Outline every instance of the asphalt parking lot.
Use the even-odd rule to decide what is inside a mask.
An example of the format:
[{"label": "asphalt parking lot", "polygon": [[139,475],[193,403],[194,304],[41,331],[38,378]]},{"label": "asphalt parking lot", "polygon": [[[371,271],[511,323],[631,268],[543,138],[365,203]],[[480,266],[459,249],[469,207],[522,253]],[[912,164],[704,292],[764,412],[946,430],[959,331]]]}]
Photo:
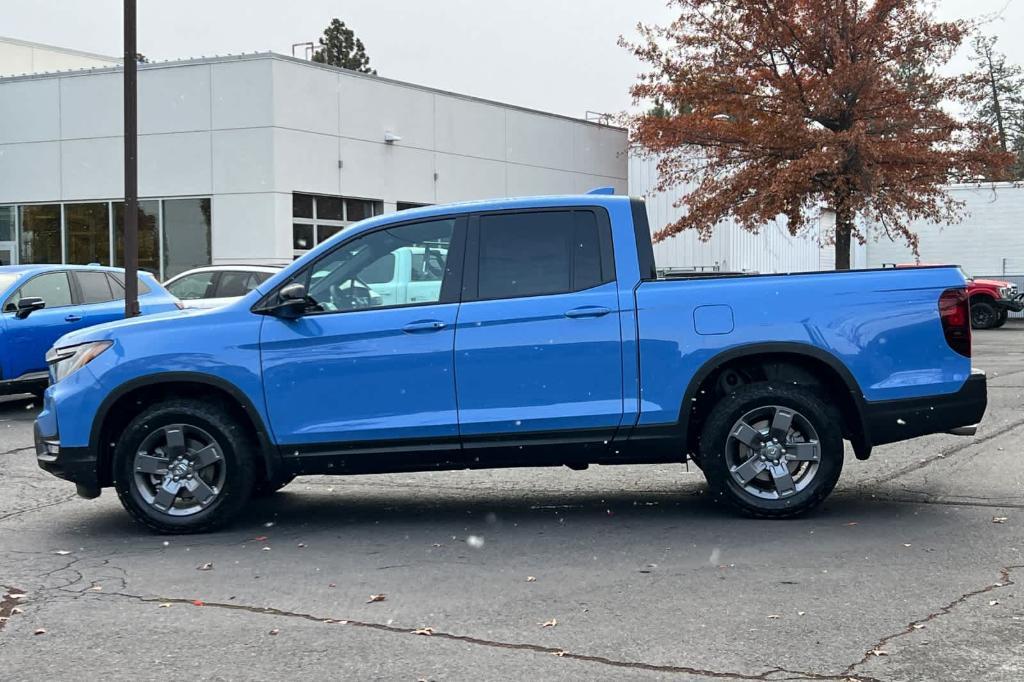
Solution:
[{"label": "asphalt parking lot", "polygon": [[0,679],[134,679],[454,679],[1021,680],[1024,668],[1024,324],[1012,323],[1003,329],[975,333],[975,365],[989,372],[989,411],[977,437],[933,436],[877,449],[868,463],[848,456],[841,484],[822,510],[801,520],[774,522],[737,519],[707,500],[702,475],[683,466],[596,467],[584,472],[544,469],[299,479],[272,498],[251,504],[248,521],[213,535],[158,537],[131,523],[110,489],[93,502],[75,498],[73,487],[41,472],[33,461],[30,400],[6,398],[0,405],[0,595]]}]

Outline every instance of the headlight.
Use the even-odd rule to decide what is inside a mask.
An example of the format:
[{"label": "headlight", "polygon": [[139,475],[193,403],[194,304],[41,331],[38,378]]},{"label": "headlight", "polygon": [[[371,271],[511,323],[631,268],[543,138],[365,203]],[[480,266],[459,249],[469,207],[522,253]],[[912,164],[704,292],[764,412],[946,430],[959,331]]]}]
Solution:
[{"label": "headlight", "polygon": [[49,367],[51,385],[55,384],[86,365],[110,347],[113,341],[105,340],[61,348],[53,348],[47,353],[46,360]]}]

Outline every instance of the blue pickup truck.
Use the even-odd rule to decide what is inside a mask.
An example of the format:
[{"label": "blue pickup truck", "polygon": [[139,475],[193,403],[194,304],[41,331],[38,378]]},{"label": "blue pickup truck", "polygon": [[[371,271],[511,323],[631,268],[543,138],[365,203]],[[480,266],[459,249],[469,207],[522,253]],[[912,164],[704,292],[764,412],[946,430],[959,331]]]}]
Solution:
[{"label": "blue pickup truck", "polygon": [[77,485],[80,496],[94,497],[111,485],[132,517],[161,533],[208,530],[237,516],[251,496],[273,492],[298,475],[372,473],[530,466],[694,462],[704,471],[714,497],[749,515],[774,518],[801,514],[821,503],[838,481],[847,440],[858,458],[867,459],[873,446],[943,431],[971,435],[986,409],[986,376],[972,369],[970,318],[964,278],[955,267],[834,273],[658,278],[644,203],[623,196],[589,195],[494,201],[424,208],[371,218],[332,238],[230,306],[167,317],[138,318],[79,331],[61,338],[49,354],[51,383],[35,427],[38,464]]}]

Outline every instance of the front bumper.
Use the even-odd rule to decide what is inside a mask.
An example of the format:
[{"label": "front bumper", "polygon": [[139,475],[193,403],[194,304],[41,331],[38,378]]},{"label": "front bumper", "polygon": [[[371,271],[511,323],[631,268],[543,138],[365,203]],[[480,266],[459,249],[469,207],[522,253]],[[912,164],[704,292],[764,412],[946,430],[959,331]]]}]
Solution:
[{"label": "front bumper", "polygon": [[72,448],[61,447],[59,437],[56,433],[44,434],[39,420],[34,424],[34,436],[37,461],[40,468],[59,478],[75,483],[80,496],[89,498],[98,497],[100,489],[96,454],[88,447]]},{"label": "front bumper", "polygon": [[1012,298],[1002,299],[998,299],[994,301],[995,305],[1000,308],[1013,312],[1019,312],[1024,311],[1024,293],[1021,293]]},{"label": "front bumper", "polygon": [[868,439],[871,445],[880,445],[910,439],[929,434],[958,432],[958,435],[972,435],[971,427],[980,423],[987,407],[987,381],[985,373],[975,369],[960,390],[952,394],[868,403],[865,408],[865,419]]}]

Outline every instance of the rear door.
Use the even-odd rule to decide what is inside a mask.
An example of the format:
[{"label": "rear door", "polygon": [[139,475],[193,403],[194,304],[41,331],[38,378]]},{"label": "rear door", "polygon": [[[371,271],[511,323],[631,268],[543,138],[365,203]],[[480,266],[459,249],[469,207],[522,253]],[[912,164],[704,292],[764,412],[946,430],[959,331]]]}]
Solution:
[{"label": "rear door", "polygon": [[610,441],[621,419],[623,407],[621,334],[609,219],[604,209],[586,208],[493,213],[480,215],[471,222],[467,247],[465,284],[456,331],[455,360],[460,430],[464,447],[497,438],[512,442],[546,441],[551,438],[591,442]]},{"label": "rear door", "polygon": [[9,311],[22,298],[37,297],[43,299],[46,304],[45,308],[32,312],[26,319],[17,319],[14,312],[4,312],[7,336],[10,340],[8,361],[6,365],[5,379],[15,379],[27,374],[46,371],[45,354],[57,339],[64,334],[73,330],[80,319],[73,304],[72,284],[67,271],[41,273],[30,279],[4,301],[4,310]]},{"label": "rear door", "polygon": [[72,323],[73,327],[80,328],[117,320],[124,317],[123,291],[111,286],[111,280],[105,272],[99,271],[86,271],[79,270],[71,272],[73,279],[77,285],[77,300],[79,304],[73,312],[80,319]]}]

